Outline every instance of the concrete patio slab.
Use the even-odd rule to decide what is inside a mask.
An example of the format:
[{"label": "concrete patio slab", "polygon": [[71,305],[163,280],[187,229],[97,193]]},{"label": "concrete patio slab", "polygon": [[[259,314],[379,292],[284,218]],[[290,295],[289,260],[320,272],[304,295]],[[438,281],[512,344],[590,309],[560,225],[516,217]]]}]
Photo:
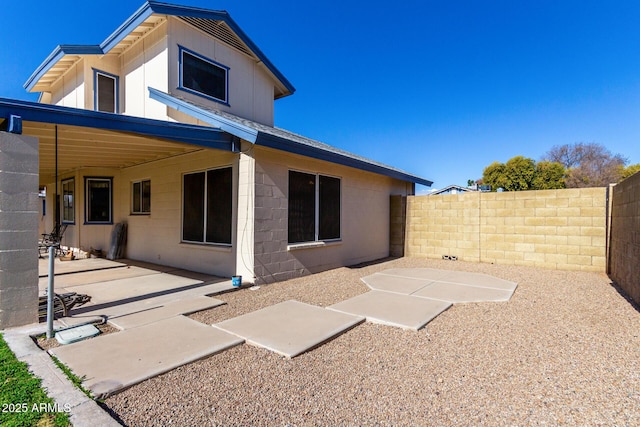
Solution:
[{"label": "concrete patio slab", "polygon": [[366,321],[418,331],[434,318],[451,306],[450,302],[420,298],[383,291],[371,291],[328,307],[328,309],[350,314],[366,317]]},{"label": "concrete patio slab", "polygon": [[83,384],[99,399],[125,388],[183,365],[217,353],[236,345],[241,344],[243,340],[233,335],[182,316],[177,316],[150,324],[61,347],[54,348],[49,351],[71,369],[75,374],[84,379]]},{"label": "concrete patio slab", "polygon": [[[156,274],[161,274],[157,271],[150,269],[133,266],[128,266],[123,264],[121,268],[113,268],[90,271],[86,271],[56,275],[54,281],[56,292],[61,293],[61,289],[65,289],[70,292],[78,290],[71,288],[97,283],[144,276]],[[42,293],[47,288],[48,282],[48,276],[44,276],[39,278],[39,289]]]},{"label": "concrete patio slab", "polygon": [[488,302],[508,301],[512,295],[513,291],[482,287],[465,285],[446,282],[436,282],[411,294],[413,296],[422,297],[457,303]]},{"label": "concrete patio slab", "polygon": [[[81,272],[85,271],[102,270],[121,267],[126,267],[126,264],[121,262],[108,260],[103,258],[91,258],[74,261],[61,261],[58,257],[54,261],[54,274],[58,275]],[[48,274],[48,257],[39,259],[39,277],[46,277]]]},{"label": "concrete patio slab", "polygon": [[289,300],[269,307],[215,324],[213,326],[243,338],[247,343],[267,349],[290,358],[316,347],[364,321],[364,317],[347,314],[325,309],[293,300]]},{"label": "concrete patio slab", "polygon": [[172,302],[137,313],[122,316],[109,318],[108,323],[122,330],[134,328],[155,322],[164,319],[180,315],[185,315],[226,304],[225,302],[214,298],[203,296],[198,296]]},{"label": "concrete patio slab", "polygon": [[136,277],[106,281],[73,287],[73,291],[80,293],[91,295],[91,305],[100,304],[108,302],[134,298],[139,296],[169,291],[178,288],[184,288],[189,286],[201,284],[201,281],[163,273],[158,273]]}]

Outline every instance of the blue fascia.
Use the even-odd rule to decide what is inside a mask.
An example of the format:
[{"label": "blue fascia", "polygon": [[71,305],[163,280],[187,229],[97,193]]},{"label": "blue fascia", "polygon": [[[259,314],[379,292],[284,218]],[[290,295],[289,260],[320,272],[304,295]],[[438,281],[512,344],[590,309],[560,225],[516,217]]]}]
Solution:
[{"label": "blue fascia", "polygon": [[371,163],[351,157],[319,148],[296,142],[267,133],[259,132],[258,137],[254,144],[321,160],[322,160],[390,177],[430,187],[434,182],[398,170]]},{"label": "blue fascia", "polygon": [[62,59],[66,55],[98,55],[103,54],[103,50],[97,45],[59,45],[54,50],[34,72],[23,86],[27,91],[31,91],[31,90],[45,73],[54,65]]},{"label": "blue fascia", "polygon": [[128,116],[38,103],[4,98],[0,98],[0,120],[8,119],[12,116],[20,116],[23,122],[36,122],[94,128],[126,132],[204,147],[228,151],[233,151],[233,136],[217,128],[193,125]]},{"label": "blue fascia", "polygon": [[171,108],[184,113],[192,117],[210,124],[232,135],[253,143],[255,143],[258,133],[256,130],[220,116],[174,97],[168,94],[148,86],[149,97]]},{"label": "blue fascia", "polygon": [[[38,80],[56,63],[66,54],[106,54],[152,14],[160,14],[174,16],[181,16],[224,21],[254,53],[259,59],[287,89],[292,95],[296,90],[284,76],[267,58],[264,54],[231,18],[226,11],[217,11],[152,1],[148,1],[139,9],[98,46],[93,45],[87,46],[81,46],[62,45],[57,47],[38,68],[23,86],[29,91],[33,88]],[[63,49],[74,47],[75,51]]]}]

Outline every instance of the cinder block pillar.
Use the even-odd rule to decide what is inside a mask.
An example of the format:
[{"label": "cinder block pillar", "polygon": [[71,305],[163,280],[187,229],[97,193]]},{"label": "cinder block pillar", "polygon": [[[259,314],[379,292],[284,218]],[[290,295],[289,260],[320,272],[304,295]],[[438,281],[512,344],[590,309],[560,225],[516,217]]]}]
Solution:
[{"label": "cinder block pillar", "polygon": [[0,132],[0,329],[24,325],[36,322],[38,318],[38,254],[37,250],[38,234],[38,200],[39,178],[38,172],[39,164],[37,138]]},{"label": "cinder block pillar", "polygon": [[406,220],[407,199],[406,196],[396,195],[392,195],[390,198],[390,242],[389,255],[395,257],[403,257],[404,255]]}]

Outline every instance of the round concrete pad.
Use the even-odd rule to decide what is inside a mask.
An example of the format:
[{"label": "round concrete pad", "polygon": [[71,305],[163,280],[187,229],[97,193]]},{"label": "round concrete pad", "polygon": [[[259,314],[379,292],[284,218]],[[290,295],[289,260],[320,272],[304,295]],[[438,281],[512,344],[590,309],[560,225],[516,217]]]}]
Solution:
[{"label": "round concrete pad", "polygon": [[346,314],[291,300],[215,324],[213,326],[236,335],[246,340],[250,344],[265,348],[290,358],[316,347],[364,321],[363,317]]},{"label": "round concrete pad", "polygon": [[470,302],[508,301],[517,287],[516,283],[484,274],[446,270],[441,270],[426,268],[398,268],[386,270],[367,276],[362,279],[371,289],[447,301],[454,303]]},{"label": "round concrete pad", "polygon": [[333,305],[327,308],[338,311],[366,317],[367,321],[414,330],[419,330],[434,318],[452,305],[448,302],[415,297],[382,291],[371,291]]}]

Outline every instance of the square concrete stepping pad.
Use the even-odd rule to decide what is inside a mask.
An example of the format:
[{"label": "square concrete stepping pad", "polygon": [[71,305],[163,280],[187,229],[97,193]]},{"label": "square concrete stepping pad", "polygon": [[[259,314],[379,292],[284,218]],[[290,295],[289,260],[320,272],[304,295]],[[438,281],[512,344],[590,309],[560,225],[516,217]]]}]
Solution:
[{"label": "square concrete stepping pad", "polygon": [[333,305],[328,309],[366,317],[367,321],[414,330],[419,330],[434,318],[452,305],[450,302],[420,298],[383,291],[371,291]]},{"label": "square concrete stepping pad", "polygon": [[147,325],[52,349],[49,351],[66,365],[78,376],[84,379],[83,383],[97,398],[106,397],[120,390],[178,367],[222,351],[236,345],[241,344],[243,340],[233,335],[182,316],[177,316]]},{"label": "square concrete stepping pad", "polygon": [[226,304],[225,302],[214,298],[203,296],[197,296],[168,303],[164,305],[139,312],[113,318],[109,318],[109,323],[120,329],[129,329],[145,325],[159,320],[181,315],[185,315]]},{"label": "square concrete stepping pad", "polygon": [[412,296],[422,297],[457,303],[483,302],[504,301],[508,301],[513,293],[513,291],[457,284],[456,283],[436,282],[412,294]]},{"label": "square concrete stepping pad", "polygon": [[341,313],[292,300],[290,300],[212,325],[212,326],[244,338],[247,343],[262,347],[290,358],[316,347],[364,321],[364,317]]}]

